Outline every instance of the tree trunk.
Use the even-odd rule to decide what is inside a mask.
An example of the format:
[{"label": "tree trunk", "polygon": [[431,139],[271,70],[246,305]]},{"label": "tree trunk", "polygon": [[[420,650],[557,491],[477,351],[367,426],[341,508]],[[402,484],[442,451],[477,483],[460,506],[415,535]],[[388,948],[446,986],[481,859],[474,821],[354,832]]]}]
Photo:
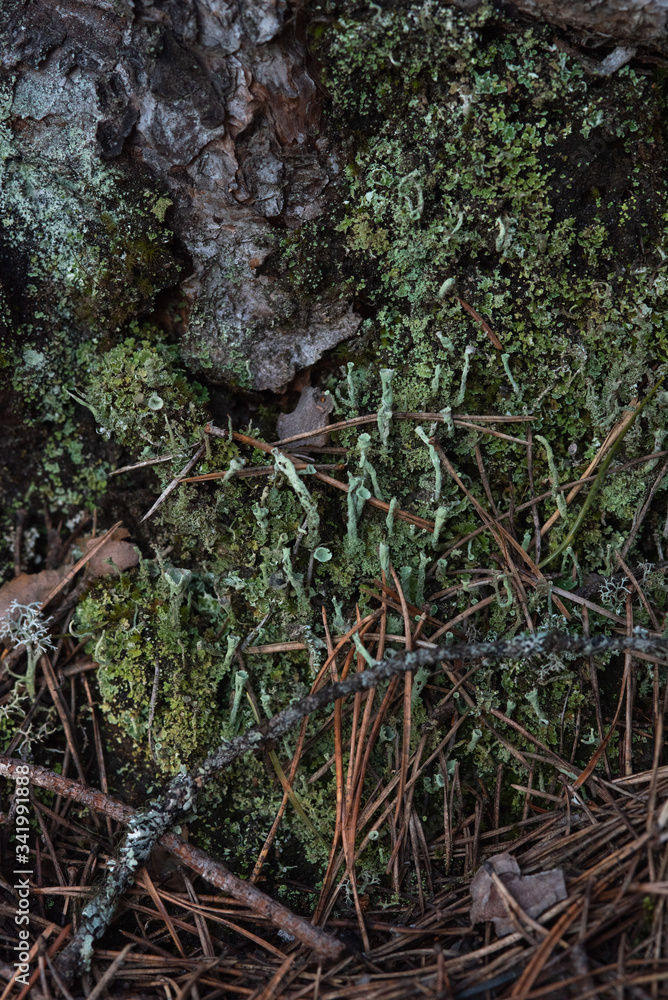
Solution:
[{"label": "tree trunk", "polygon": [[[182,345],[185,358],[213,382],[225,381],[256,389],[278,388],[336,344],[354,333],[360,321],[336,290],[317,302],[303,304],[285,283],[268,273],[267,263],[282,236],[325,212],[339,168],[337,151],[320,131],[321,99],[307,64],[300,11],[281,0],[250,0],[238,4],[177,0],[153,4],[114,0],[54,3],[5,3],[2,17],[5,129],[3,208],[15,221],[4,232],[2,278],[16,318],[46,336],[44,299],[56,293],[56,316],[49,316],[49,325],[75,322],[90,329],[116,324],[146,310],[155,291],[177,280],[173,249],[165,246],[159,260],[149,251],[161,242],[160,224],[166,216],[178,240],[183,317],[188,316]],[[38,275],[28,274],[26,251],[37,263]],[[133,266],[119,267],[115,256],[134,257]],[[129,291],[140,270],[145,289]],[[148,247],[132,245],[137,233],[149,240]]]},{"label": "tree trunk", "polygon": [[668,0],[514,0],[514,6],[519,10],[545,22],[591,34],[600,41],[610,41],[654,48],[661,52],[666,52],[668,24]]}]

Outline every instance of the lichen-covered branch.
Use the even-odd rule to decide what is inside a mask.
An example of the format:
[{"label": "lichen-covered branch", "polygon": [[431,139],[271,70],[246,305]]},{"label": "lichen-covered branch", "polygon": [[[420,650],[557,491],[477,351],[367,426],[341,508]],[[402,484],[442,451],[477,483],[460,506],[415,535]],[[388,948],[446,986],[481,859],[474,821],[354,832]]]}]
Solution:
[{"label": "lichen-covered branch", "polygon": [[118,857],[101,889],[88,903],[82,912],[80,926],[60,958],[59,971],[71,981],[78,967],[90,960],[94,940],[102,935],[112,917],[120,896],[132,883],[138,868],[147,862],[154,846],[184,815],[193,810],[198,792],[220,772],[246,753],[256,751],[263,743],[281,738],[306,716],[341,698],[373,688],[393,675],[464,659],[489,659],[496,660],[526,658],[567,652],[584,656],[623,650],[661,656],[668,654],[668,640],[644,634],[614,637],[603,636],[581,637],[560,633],[543,632],[532,635],[522,635],[508,640],[439,646],[432,649],[423,648],[397,656],[389,656],[372,667],[341,682],[325,687],[289,706],[268,721],[237,738],[223,743],[217,751],[196,768],[173,779],[163,797],[149,809],[135,812],[128,820],[128,829]]},{"label": "lichen-covered branch", "polygon": [[[255,912],[314,950],[322,959],[336,959],[344,948],[339,942],[268,896],[255,886],[237,877],[223,864],[210,858],[207,854],[190,844],[174,833],[166,833],[157,840],[165,848],[192,870],[220,889],[246,905]],[[32,784],[79,803],[122,823],[129,824],[137,814],[133,808],[95,788],[87,787],[43,767],[31,763],[29,779]],[[11,780],[19,773],[23,773],[24,762],[5,755],[0,755],[0,775]]]}]

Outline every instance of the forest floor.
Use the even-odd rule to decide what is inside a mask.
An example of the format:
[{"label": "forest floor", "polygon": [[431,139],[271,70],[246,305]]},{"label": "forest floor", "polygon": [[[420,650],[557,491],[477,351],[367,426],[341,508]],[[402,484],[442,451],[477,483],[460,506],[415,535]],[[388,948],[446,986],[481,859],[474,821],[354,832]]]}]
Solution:
[{"label": "forest floor", "polygon": [[[101,216],[108,246],[151,279],[121,318],[113,299],[129,274],[101,269],[71,311],[89,330],[23,328],[3,336],[7,429],[2,487],[3,580],[0,590],[0,775],[3,779],[0,998],[313,998],[658,997],[668,995],[668,766],[665,761],[667,536],[668,209],[665,66],[653,56],[601,73],[602,52],[484,5],[469,15],[426,2],[391,9],[319,3],[308,41],[327,96],[326,121],[345,165],[330,215],[282,234],[251,280],[288,284],[307,304],[345,296],[361,320],[359,330],[277,394],[254,392],[233,354],[225,384],[212,374],[202,342],[194,365],[186,306],[177,288],[168,213],[146,239]],[[308,397],[317,388],[304,429],[281,435],[276,421]],[[22,219],[24,180],[4,208]],[[29,924],[19,874],[29,872]],[[95,328],[98,295],[110,308]]]}]

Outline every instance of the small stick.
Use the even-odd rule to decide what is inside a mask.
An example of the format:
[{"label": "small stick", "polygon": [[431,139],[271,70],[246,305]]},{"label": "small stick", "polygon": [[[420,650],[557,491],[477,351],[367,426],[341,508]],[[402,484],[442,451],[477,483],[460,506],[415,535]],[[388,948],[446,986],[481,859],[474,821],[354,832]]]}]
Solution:
[{"label": "small stick", "polygon": [[[468,426],[466,421],[472,421],[494,423],[512,423],[529,422],[535,420],[534,416],[491,415],[463,414],[458,416],[453,416],[453,422],[455,426]],[[392,414],[393,420],[412,419],[410,420],[444,422],[445,418],[440,411],[433,412],[411,411],[397,411]],[[368,414],[327,425],[326,430],[330,433],[351,427],[377,423],[377,414]],[[313,435],[313,429],[285,438],[273,443],[271,447],[281,447],[306,438]],[[211,424],[206,424],[205,431],[216,436],[226,436],[228,432],[218,428]],[[525,440],[515,439],[524,444]],[[482,428],[475,428],[482,431]]]},{"label": "small stick", "polygon": [[618,722],[627,686],[627,677],[629,666],[625,659],[624,675],[620,687],[620,692],[615,714],[607,734],[600,743],[589,762],[579,776],[573,783],[572,787],[576,790],[586,782],[593,772],[598,762],[605,752],[616,727]]},{"label": "small stick", "polygon": [[16,578],[22,573],[21,564],[21,549],[24,527],[29,513],[24,509],[18,509],[16,516],[16,526],[13,543],[13,553],[14,575]]},{"label": "small stick", "polygon": [[527,996],[533,984],[545,965],[554,947],[561,941],[562,937],[576,918],[583,905],[582,898],[577,898],[569,908],[549,931],[540,944],[513,989],[510,997],[519,999]]},{"label": "small stick", "polygon": [[[55,955],[63,942],[68,937],[72,930],[72,924],[67,924],[64,928],[60,929],[54,924],[47,924],[47,926],[38,940],[30,950],[30,960],[33,960],[39,946],[39,941],[47,941],[53,930],[59,930],[57,937],[50,946],[47,953],[50,959]],[[31,992],[39,976],[39,969],[36,968],[31,975],[27,985],[20,992],[15,1000],[24,1000],[28,995],[34,996],[36,991]],[[4,991],[0,1000],[3,1000],[13,987],[13,983],[11,980],[7,987]],[[51,1000],[42,993],[43,1000]]]},{"label": "small stick", "polygon": [[[649,454],[625,463],[610,470],[610,475],[614,475],[620,472],[652,459],[668,455],[668,449],[660,452]],[[451,552],[460,547],[486,530],[486,527],[481,527],[464,536],[451,545],[448,549],[443,552],[439,558],[446,558]],[[553,496],[553,490],[544,492],[531,500],[519,505],[515,508],[515,514]],[[592,475],[584,478],[566,483],[558,487],[557,492],[564,492],[575,486],[579,487],[595,481],[596,476]],[[497,517],[497,523],[508,518],[510,512],[505,512]],[[437,563],[434,563],[428,572],[430,577],[435,570]]]},{"label": "small stick", "polygon": [[655,613],[649,604],[635,576],[627,565],[618,551],[615,554],[618,564],[627,577],[638,594],[650,618],[653,627],[656,632],[662,631]]},{"label": "small stick", "polygon": [[[632,654],[627,651],[625,655],[626,696],[625,711],[625,728],[623,750],[623,772],[626,777],[633,773],[632,744],[633,728],[633,708],[635,689],[635,672]],[[632,635],[634,626],[633,607],[633,598],[630,592],[626,598],[626,618],[627,634]]]},{"label": "small stick", "polygon": [[540,562],[542,537],[541,528],[536,499],[533,473],[532,430],[530,425],[527,430],[527,468],[530,491],[532,500],[531,505],[534,528],[536,562]]},{"label": "small stick", "polygon": [[622,547],[621,554],[624,559],[628,552],[638,530],[643,521],[652,500],[665,475],[668,468],[668,459],[665,460],[661,468],[653,483],[646,501],[640,511],[636,513],[630,532]]},{"label": "small stick", "polygon": [[[471,658],[513,659],[564,651],[587,655],[602,651],[624,649],[665,656],[668,641],[661,638],[636,636],[598,636],[587,639],[562,633],[539,633],[490,642],[477,642],[439,646],[429,650],[421,648],[387,659],[343,681],[327,686],[289,706],[258,727],[221,745],[218,750],[190,772],[177,775],[170,783],[160,802],[153,805],[148,813],[140,812],[127,816],[130,832],[120,849],[119,860],[98,895],[89,901],[83,913],[79,928],[65,951],[60,957],[59,969],[66,979],[72,978],[81,960],[84,945],[102,934],[114,914],[119,895],[131,884],[137,865],[145,863],[158,839],[171,837],[167,832],[178,820],[185,810],[191,810],[200,789],[240,756],[257,751],[265,740],[281,738],[306,715],[358,691],[368,690],[396,674],[410,672],[422,667]],[[561,759],[515,722],[492,708],[490,713],[522,734],[562,766]],[[336,955],[340,949],[320,940],[320,949]],[[0,774],[3,761],[0,756]],[[446,668],[449,677],[453,672]]]},{"label": "small stick", "polygon": [[71,994],[67,989],[61,978],[60,978],[51,958],[48,952],[44,952],[43,956],[56,983],[65,1000],[74,1000]]},{"label": "small stick", "polygon": [[[272,474],[277,470],[273,464],[266,466],[255,466],[239,470],[234,473],[234,477],[238,479],[243,478],[249,478]],[[186,477],[180,481],[183,483],[188,483],[208,481],[220,479],[228,475],[228,471],[217,471],[196,476]],[[328,463],[330,464],[320,464],[312,466],[318,471],[340,471],[344,469],[346,465]]]},{"label": "small stick", "polygon": [[564,590],[551,583],[551,592],[553,596],[557,595],[588,609],[618,624],[625,625],[625,619],[585,598],[573,592]]},{"label": "small stick", "polygon": [[[574,524],[565,538],[554,552],[540,563],[541,568],[551,562],[571,545],[596,495],[602,486],[608,469],[627,432],[663,382],[661,378],[654,386],[640,404],[633,410],[620,429],[610,448],[588,493]],[[627,549],[625,544],[621,554],[625,557]],[[630,546],[631,536],[627,541]],[[549,522],[542,528],[545,530]],[[662,470],[660,476],[664,475]],[[668,464],[668,459],[664,466]]]},{"label": "small stick", "polygon": [[[399,786],[397,791],[396,806],[394,817],[395,823],[398,822],[403,800],[408,768],[408,762],[410,755],[411,716],[412,690],[412,674],[409,670],[405,675],[403,706],[403,719],[400,776]],[[409,614],[405,597],[395,570],[390,566],[391,573],[400,601],[402,610],[406,640],[406,649],[408,653],[412,651],[412,638]]]},{"label": "small stick", "polygon": [[[264,655],[276,652],[293,651],[300,651],[309,649],[306,643],[294,642],[269,644],[265,646],[252,646],[247,648],[245,652],[250,655]],[[385,637],[387,641],[401,644],[405,646],[406,640],[404,635],[386,633]],[[435,643],[425,640],[417,639],[413,641],[413,645],[428,649],[435,648]],[[381,637],[381,633],[377,632],[366,632],[366,637],[378,642]],[[385,599],[385,603],[392,607],[395,605]],[[380,599],[379,595],[375,595],[376,599]],[[336,636],[337,642],[340,637]]]},{"label": "small stick", "polygon": [[112,471],[109,475],[116,475],[145,467],[151,466],[169,461],[177,457],[181,457],[183,454],[182,452],[177,454],[171,453],[150,459],[148,459],[129,465],[124,466]]},{"label": "small stick", "polygon": [[[315,928],[306,920],[294,914],[255,887],[233,875],[224,865],[211,859],[203,852],[172,833],[165,833],[159,840],[160,844],[207,880],[243,903],[278,927],[295,937],[327,959],[336,959],[344,948],[339,942]],[[31,783],[83,804],[122,823],[128,823],[136,811],[131,807],[96,789],[84,786],[43,767],[29,764]],[[13,779],[24,772],[25,764],[22,760],[0,755],[0,775]]]},{"label": "small stick", "polygon": [[88,995],[87,1000],[96,1000],[103,995],[108,985],[125,963],[126,958],[133,946],[132,944],[127,944],[112,962],[93,989]]},{"label": "small stick", "polygon": [[[579,482],[576,482],[566,498],[567,507],[571,503],[591,474],[598,465],[608,450],[612,446],[619,436],[631,422],[634,411],[630,411],[611,429],[593,459],[588,465]],[[541,534],[545,535],[561,515],[558,508],[545,523],[541,529]],[[638,399],[634,398],[629,404],[633,407],[637,405]]]},{"label": "small stick", "polygon": [[[104,753],[99,725],[95,709],[95,705],[87,678],[84,673],[82,680],[88,703],[90,710],[93,727],[94,739],[101,790],[106,794],[108,791],[108,786]],[[107,823],[107,831],[110,843],[113,843],[113,831],[110,817],[106,817]]]},{"label": "small stick", "polygon": [[145,522],[155,512],[174,489],[178,486],[181,481],[191,470],[197,463],[205,452],[205,446],[203,443],[198,449],[194,456],[188,461],[181,471],[171,482],[161,494],[146,514],[145,514],[140,523]]},{"label": "small stick", "polygon": [[85,774],[80,756],[72,723],[53,668],[47,655],[43,654],[41,658],[42,670],[53,701],[65,733],[67,743],[78,773],[80,782],[86,784]]},{"label": "small stick", "polygon": [[475,457],[482,483],[491,509],[495,518],[498,518],[498,511],[492,495],[481,452],[480,445],[476,443],[475,448]]},{"label": "small stick", "polygon": [[119,521],[96,541],[96,542],[77,562],[67,574],[47,595],[40,605],[41,612],[53,599],[69,582],[76,574],[113,536],[117,529],[122,525],[122,521]]},{"label": "small stick", "polygon": [[479,426],[472,422],[459,420],[455,422],[457,426],[459,426],[478,431],[480,433],[485,433],[513,443],[519,444],[525,447],[527,446],[527,440],[515,437],[493,429]]}]

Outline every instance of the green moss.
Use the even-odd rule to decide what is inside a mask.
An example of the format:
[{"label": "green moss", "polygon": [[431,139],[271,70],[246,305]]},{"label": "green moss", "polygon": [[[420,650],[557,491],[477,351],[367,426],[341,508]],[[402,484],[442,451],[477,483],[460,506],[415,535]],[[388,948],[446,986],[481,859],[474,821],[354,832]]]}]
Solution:
[{"label": "green moss", "polygon": [[[399,409],[439,410],[449,403],[469,412],[533,413],[533,429],[551,441],[561,479],[576,476],[567,449],[574,444],[578,455],[605,436],[644,383],[647,387],[666,370],[666,289],[664,277],[668,190],[662,164],[664,141],[660,104],[652,80],[626,67],[611,78],[588,77],[580,64],[557,48],[548,29],[517,30],[484,5],[473,15],[430,3],[363,11],[343,3],[321,6],[332,18],[326,31],[317,28],[316,48],[323,62],[333,118],[339,121],[349,160],[340,206],[340,279],[356,278],[357,288],[376,313],[366,324],[375,365],[395,368],[394,403]],[[485,459],[492,476],[503,490],[511,468],[516,489],[526,489],[525,461],[516,446],[485,440]],[[463,298],[488,320],[508,356],[502,356],[454,297]],[[633,428],[624,446],[628,456],[648,451],[645,425]],[[475,438],[459,434],[451,445],[466,469]],[[614,504],[615,514],[628,521],[636,493],[626,491],[626,505]],[[534,454],[539,478],[550,476],[544,455]],[[659,401],[647,414],[654,427],[666,401]],[[605,511],[615,491],[624,493],[622,483],[606,492]],[[550,533],[550,543],[558,544],[563,523]],[[317,256],[311,231],[305,235],[311,256]],[[586,555],[596,569],[595,545]]]},{"label": "green moss", "polygon": [[[232,665],[224,635],[229,635],[228,618],[208,580],[180,568],[143,563],[141,572],[133,578],[127,575],[112,584],[100,584],[79,604],[73,629],[80,635],[93,635],[87,647],[100,665],[98,677],[106,717],[124,737],[129,736],[147,765],[149,758],[149,727],[156,766],[164,773],[173,773],[203,756],[230,731],[224,726],[229,714],[227,700]],[[155,684],[153,719],[150,709]]]},{"label": "green moss", "polygon": [[[380,427],[346,428],[335,441],[348,449],[349,497],[301,471],[302,489],[283,474],[178,486],[149,522],[153,543],[171,559],[93,588],[78,610],[75,629],[92,636],[107,720],[133,740],[134,764],[169,774],[207,754],[223,736],[254,724],[250,708],[234,682],[242,667],[261,710],[271,714],[307,692],[324,657],[323,605],[334,633],[378,605],[365,590],[392,563],[409,601],[448,622],[496,589],[497,600],[455,629],[463,638],[509,636],[528,627],[523,609],[511,600],[488,532],[440,557],[480,522],[456,482],[436,469],[429,439],[435,433],[469,490],[487,506],[473,450],[480,445],[494,497],[503,511],[529,497],[526,446],[450,423],[462,414],[532,415],[534,476],[538,493],[579,476],[634,398],[643,397],[666,369],[668,204],[660,94],[649,76],[626,68],[610,78],[591,77],[540,28],[518,30],[487,6],[466,15],[444,5],[424,1],[387,9],[322,3],[313,41],[329,95],[328,123],[339,130],[346,167],[333,217],[288,233],[271,265],[308,300],[345,291],[367,316],[360,337],[338,348],[314,376],[334,394],[337,418],[381,412]],[[76,432],[74,393],[93,413],[101,436],[140,459],[174,452],[173,461],[152,469],[156,496],[182,468],[207,418],[205,389],[184,378],[176,352],[154,328],[127,325],[109,340],[89,336],[78,344],[70,379],[54,380],[53,348],[36,334],[23,343],[16,385],[39,398],[56,430],[45,457],[55,500],[61,460],[102,482]],[[470,713],[445,757],[448,774],[458,765],[464,795],[506,764],[505,810],[517,817],[524,802],[509,783],[526,784],[526,771],[480,719],[490,708],[499,709],[542,743],[569,757],[576,729],[594,732],[594,709],[577,663],[552,657],[537,666],[515,661],[478,671],[473,709],[457,694],[456,711]],[[243,872],[252,865],[283,794],[267,762],[257,757],[226,774],[212,794],[202,828]],[[607,479],[563,564],[555,559],[553,581],[568,590],[581,573],[611,575],[611,550],[624,540],[652,481],[654,465],[643,464]],[[310,748],[295,786],[308,816],[326,841],[334,829],[332,770],[313,783],[305,779],[333,755],[331,732],[324,732]],[[275,848],[274,871],[280,873],[305,854],[320,872],[326,860],[317,837],[289,808]],[[630,459],[658,449],[668,395],[659,391],[625,438],[619,458]],[[661,486],[628,558],[660,560],[666,490]],[[198,471],[228,470],[243,457],[251,467],[271,460],[261,451],[216,438]],[[378,776],[395,770],[402,722],[398,713],[387,718],[370,764]],[[583,630],[577,610],[568,623],[555,616],[547,587],[526,594],[533,627]],[[419,790],[426,831],[442,821],[443,774],[430,768]],[[414,698],[412,747],[427,733],[426,755],[444,734],[428,718],[429,688]],[[363,855],[370,880],[385,869],[392,847],[384,829]],[[299,640],[307,650],[268,656],[247,652],[242,642],[252,635],[252,645]],[[576,517],[584,492],[552,529],[544,546],[556,548]],[[273,439],[275,408],[267,401],[247,433]],[[85,284],[73,282],[57,309],[94,328],[75,303]],[[649,564],[644,585],[658,606],[665,606],[665,576]],[[449,423],[390,419],[389,410],[446,412]],[[112,293],[122,272],[113,271],[89,293],[109,296],[108,310],[121,309]],[[397,517],[397,509],[439,523],[438,539]],[[499,352],[457,298],[484,315],[504,347]],[[536,746],[499,721],[498,733],[523,752]],[[531,512],[515,515],[516,536],[532,544]],[[151,728],[154,760],[147,742],[156,659],[161,669]],[[538,760],[533,780],[545,790],[556,772]],[[96,224],[112,242],[124,225],[105,222],[99,204]],[[487,592],[473,587],[478,566],[494,577]],[[364,502],[372,493],[393,504],[390,516]],[[294,733],[276,750],[283,763],[293,755]],[[155,225],[165,205],[158,200],[145,210]],[[591,613],[590,628],[603,632],[611,623]],[[387,633],[403,632],[403,619],[392,613]],[[455,582],[464,587],[435,601],[432,595]],[[502,429],[523,440],[526,427],[517,423]],[[150,254],[136,265],[152,282]],[[585,740],[574,761],[584,763],[590,750]],[[234,357],[241,383],[248,359]],[[609,583],[611,608],[624,600]],[[616,662],[605,661],[612,691]]]},{"label": "green moss", "polygon": [[136,451],[141,447],[147,453],[168,449],[176,451],[190,446],[198,438],[203,423],[208,392],[196,383],[187,381],[178,363],[178,348],[161,343],[157,338],[160,332],[145,326],[139,331],[142,339],[129,338],[101,355],[86,343],[78,354],[78,369],[87,372],[87,381],[77,399],[91,410],[98,424],[98,433]]},{"label": "green moss", "polygon": [[17,79],[6,78],[0,88],[0,252],[3,288],[0,294],[0,348],[6,381],[12,380],[8,409],[20,414],[21,432],[14,446],[26,454],[13,484],[2,482],[2,517],[31,502],[66,511],[68,515],[99,500],[104,491],[110,456],[102,454],[91,430],[67,395],[66,389],[85,380],[97,354],[103,355],[153,308],[156,292],[176,282],[180,267],[172,248],[172,235],[165,218],[171,202],[136,163],[131,170],[98,157],[91,118],[97,105],[92,80],[81,74],[69,75],[65,85],[50,73],[26,73]]}]

